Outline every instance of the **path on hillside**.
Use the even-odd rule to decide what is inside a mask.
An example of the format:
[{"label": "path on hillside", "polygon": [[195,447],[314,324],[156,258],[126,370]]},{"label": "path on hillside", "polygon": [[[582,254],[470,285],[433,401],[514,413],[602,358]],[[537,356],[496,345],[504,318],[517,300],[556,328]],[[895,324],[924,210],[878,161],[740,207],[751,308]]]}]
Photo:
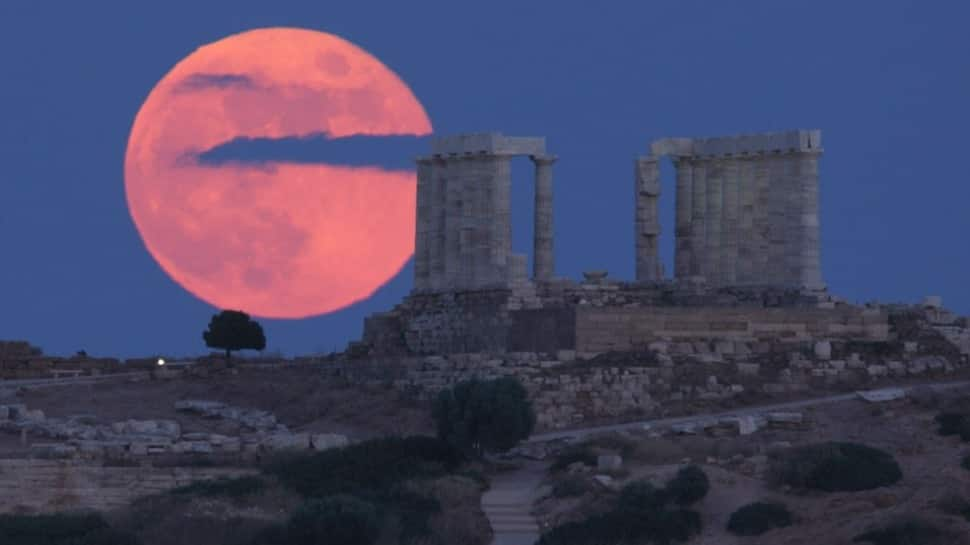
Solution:
[{"label": "path on hillside", "polygon": [[494,535],[492,545],[533,545],[539,537],[539,529],[536,521],[531,512],[537,489],[544,475],[547,465],[543,463],[527,462],[521,468],[511,471],[499,473],[492,477],[490,489],[483,494],[481,500],[482,509],[492,528]]},{"label": "path on hillside", "polygon": [[134,381],[147,380],[151,378],[151,373],[148,371],[127,371],[117,373],[51,378],[25,379],[12,379],[0,380],[0,389],[9,388],[30,388],[47,387],[66,386],[90,384],[122,380]]},{"label": "path on hillside", "polygon": [[[653,428],[664,427],[735,416],[746,416],[759,414],[841,402],[860,398],[856,392],[767,405],[743,407],[721,412],[640,421],[609,425],[587,427],[532,435],[525,443],[535,443],[567,438],[580,438],[592,434],[633,429],[642,429],[646,426]],[[905,386],[889,386],[872,390],[901,389],[908,393],[915,388],[930,388],[936,390],[943,390],[970,386],[970,381],[924,383]]]}]

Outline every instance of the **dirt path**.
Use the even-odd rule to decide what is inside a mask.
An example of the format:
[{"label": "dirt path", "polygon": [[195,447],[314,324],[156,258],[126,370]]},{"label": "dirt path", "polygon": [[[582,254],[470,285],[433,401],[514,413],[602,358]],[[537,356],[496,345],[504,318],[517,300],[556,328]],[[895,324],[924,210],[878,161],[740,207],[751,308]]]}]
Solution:
[{"label": "dirt path", "polygon": [[[592,434],[633,429],[641,429],[645,426],[659,427],[690,423],[733,416],[744,416],[783,411],[805,407],[849,401],[859,397],[857,392],[783,403],[739,408],[722,412],[632,422],[620,424],[589,427],[533,435],[525,442],[530,443],[543,442],[566,438],[580,438]],[[930,388],[936,390],[944,390],[970,386],[970,381],[928,383],[904,386],[888,386],[884,389],[901,389],[908,393],[916,388]]]}]

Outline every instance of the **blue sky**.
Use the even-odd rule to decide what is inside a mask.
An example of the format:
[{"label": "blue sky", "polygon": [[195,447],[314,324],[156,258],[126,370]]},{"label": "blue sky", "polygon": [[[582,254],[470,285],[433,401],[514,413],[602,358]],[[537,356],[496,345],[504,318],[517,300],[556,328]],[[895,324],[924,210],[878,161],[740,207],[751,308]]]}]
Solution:
[{"label": "blue sky", "polygon": [[[926,294],[941,294],[947,307],[970,314],[970,180],[964,167],[970,99],[970,3],[955,1],[789,1],[457,2],[56,2],[4,0],[0,7],[0,339],[27,339],[54,354],[87,353],[120,356],[203,353],[201,333],[214,309],[182,289],[159,268],[144,247],[126,208],[122,171],[126,142],[133,118],[153,85],[176,63],[199,46],[251,28],[286,26],[323,30],[348,39],[381,59],[407,82],[428,111],[437,133],[499,131],[512,135],[546,135],[549,150],[561,157],[555,168],[557,273],[576,279],[583,270],[607,269],[614,278],[633,277],[632,160],[654,137],[703,136],[818,127],[824,136],[820,197],[823,274],[832,292],[854,300],[916,301]],[[410,290],[411,265],[371,299],[332,315],[298,321],[265,320],[269,349],[295,354],[338,349],[359,335],[364,315],[390,307]],[[531,167],[525,159],[513,166],[515,248],[530,249]],[[667,168],[663,195],[664,257],[672,270],[672,172]]]}]

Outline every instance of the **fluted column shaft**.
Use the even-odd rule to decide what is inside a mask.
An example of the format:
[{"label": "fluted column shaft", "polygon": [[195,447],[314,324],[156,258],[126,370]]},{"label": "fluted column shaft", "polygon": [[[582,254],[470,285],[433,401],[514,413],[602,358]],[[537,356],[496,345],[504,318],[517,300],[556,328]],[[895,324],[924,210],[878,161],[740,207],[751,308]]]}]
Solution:
[{"label": "fluted column shaft", "polygon": [[554,228],[552,167],[557,158],[553,156],[531,156],[535,166],[535,191],[534,220],[533,275],[535,281],[547,281],[552,280],[554,273]]},{"label": "fluted column shaft", "polygon": [[658,202],[660,191],[659,173],[657,159],[652,156],[637,158],[635,165],[635,192],[636,214],[635,219],[636,279],[640,282],[654,282],[660,280],[662,275],[660,265],[657,240],[660,233]]},{"label": "fluted column shaft", "polygon": [[413,290],[418,291],[428,290],[430,286],[431,236],[434,210],[432,199],[432,161],[428,158],[420,158],[416,160],[417,168],[416,215],[414,260],[414,281]]},{"label": "fluted column shaft", "polygon": [[690,266],[692,258],[692,244],[691,227],[693,207],[692,199],[693,193],[693,174],[691,161],[685,157],[678,157],[673,160],[676,171],[675,233],[675,278],[686,278],[690,276]]}]

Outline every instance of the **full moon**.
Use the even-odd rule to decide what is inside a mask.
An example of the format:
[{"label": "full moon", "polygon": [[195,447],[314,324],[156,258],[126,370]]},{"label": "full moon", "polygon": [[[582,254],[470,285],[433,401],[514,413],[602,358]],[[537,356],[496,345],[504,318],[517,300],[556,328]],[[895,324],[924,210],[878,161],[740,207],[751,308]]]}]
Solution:
[{"label": "full moon", "polygon": [[238,309],[264,318],[298,318],[333,312],[366,298],[399,272],[414,251],[415,171],[321,163],[231,161],[212,165],[198,160],[201,153],[237,139],[414,135],[429,135],[432,125],[422,105],[402,80],[375,57],[354,44],[331,34],[301,29],[267,28],[236,34],[201,47],[174,66],[152,90],[134,119],[125,158],[125,187],[129,211],[148,251],[171,278],[197,297],[221,309]]}]

